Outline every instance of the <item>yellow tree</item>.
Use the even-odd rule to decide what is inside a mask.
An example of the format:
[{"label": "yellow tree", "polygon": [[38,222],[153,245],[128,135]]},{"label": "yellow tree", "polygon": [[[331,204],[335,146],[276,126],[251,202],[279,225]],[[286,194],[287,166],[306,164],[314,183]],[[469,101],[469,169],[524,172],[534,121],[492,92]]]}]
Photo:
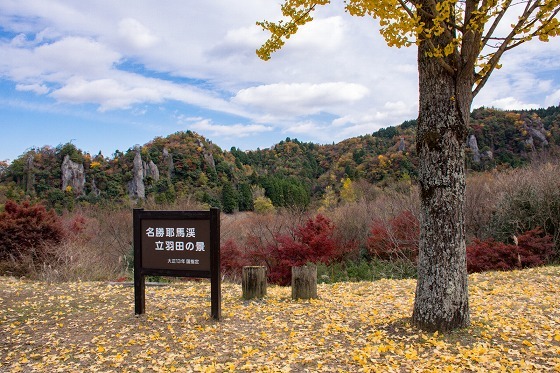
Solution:
[{"label": "yellow tree", "polygon": [[[403,47],[416,45],[418,50],[419,92],[419,109],[416,147],[420,158],[418,177],[421,201],[421,228],[418,267],[418,277],[412,321],[417,326],[424,329],[445,331],[468,326],[470,321],[468,298],[464,225],[464,193],[465,189],[464,146],[468,128],[470,110],[473,99],[485,85],[493,71],[500,67],[499,62],[504,53],[534,38],[544,41],[560,33],[560,24],[557,17],[560,9],[560,0],[345,0],[345,8],[351,15],[372,17],[378,20],[381,33],[389,46]],[[270,33],[270,37],[257,53],[264,61],[303,25],[313,20],[312,13],[317,6],[327,5],[331,0],[285,0],[282,9],[284,19],[276,23],[267,21],[257,23]]]},{"label": "yellow tree", "polygon": [[341,190],[340,191],[340,195],[342,200],[348,203],[357,201],[356,200],[356,193],[354,189],[353,183],[349,177],[347,177],[341,180],[342,184]]}]

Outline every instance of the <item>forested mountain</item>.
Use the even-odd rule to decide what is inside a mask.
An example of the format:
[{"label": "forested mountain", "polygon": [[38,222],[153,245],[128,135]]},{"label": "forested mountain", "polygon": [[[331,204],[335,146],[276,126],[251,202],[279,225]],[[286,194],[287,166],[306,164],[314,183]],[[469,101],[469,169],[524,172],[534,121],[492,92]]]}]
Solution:
[{"label": "forested mountain", "polygon": [[[410,120],[396,126],[382,129],[374,133],[348,139],[336,144],[322,145],[303,142],[288,138],[267,149],[244,151],[235,148],[225,151],[207,139],[191,131],[180,132],[164,137],[159,137],[144,145],[132,147],[125,152],[117,151],[110,156],[87,154],[69,143],[54,147],[46,146],[28,151],[9,164],[0,161],[0,204],[7,199],[21,200],[27,198],[44,201],[50,206],[59,210],[70,209],[77,203],[113,203],[129,199],[141,201],[152,198],[157,202],[172,202],[179,198],[190,196],[201,202],[220,207],[226,212],[254,210],[256,201],[267,201],[275,206],[306,206],[313,201],[323,198],[325,191],[339,191],[345,180],[363,180],[373,184],[383,185],[400,180],[414,180],[416,176],[417,155],[415,149],[416,120]],[[487,108],[475,109],[472,114],[470,132],[467,139],[467,167],[473,171],[521,166],[537,154],[557,153],[560,142],[560,106],[526,111],[504,111]]]}]

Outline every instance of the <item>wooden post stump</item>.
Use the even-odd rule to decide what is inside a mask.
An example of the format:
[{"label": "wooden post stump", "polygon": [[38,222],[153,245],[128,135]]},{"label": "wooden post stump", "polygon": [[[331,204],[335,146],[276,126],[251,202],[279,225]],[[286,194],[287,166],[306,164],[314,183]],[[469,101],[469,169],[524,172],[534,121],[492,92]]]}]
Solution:
[{"label": "wooden post stump", "polygon": [[306,265],[299,267],[292,267],[292,299],[306,299],[317,298],[317,267],[314,265]]},{"label": "wooden post stump", "polygon": [[255,298],[261,299],[265,296],[267,291],[266,268],[263,266],[244,266],[242,270],[242,285],[243,299],[247,300]]}]

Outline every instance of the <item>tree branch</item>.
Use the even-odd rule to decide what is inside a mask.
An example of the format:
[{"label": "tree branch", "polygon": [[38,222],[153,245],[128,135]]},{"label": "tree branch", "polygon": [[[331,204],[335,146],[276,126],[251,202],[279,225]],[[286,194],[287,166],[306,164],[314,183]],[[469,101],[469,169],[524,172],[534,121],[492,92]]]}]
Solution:
[{"label": "tree branch", "polygon": [[[435,57],[440,65],[449,73],[453,75],[454,73],[455,75],[456,70],[450,65],[441,57]],[[435,50],[435,46],[432,41],[431,39],[426,39],[426,41],[429,45],[430,49]]]},{"label": "tree branch", "polygon": [[[504,5],[485,36],[483,37],[482,42],[482,47],[486,46],[488,42],[491,38],[497,27],[501,21],[512,1],[513,0],[508,0]],[[486,0],[482,5],[481,10],[486,4]]]},{"label": "tree branch", "polygon": [[[414,18],[415,16],[414,12],[409,8],[404,0],[398,0],[399,3],[411,18]],[[424,11],[427,15],[432,16],[428,14],[428,13]],[[421,9],[418,9],[418,11],[421,11]]]},{"label": "tree branch", "polygon": [[[507,35],[502,43],[498,48],[498,49],[493,55],[488,62],[488,70],[482,75],[480,75],[480,81],[473,91],[473,98],[477,95],[486,83],[497,65],[501,57],[505,51],[510,49],[510,44],[515,37],[533,12],[539,7],[540,1],[538,0],[532,4],[531,0],[527,2],[527,5],[523,13],[520,17],[516,25],[512,28],[511,32]],[[518,45],[522,43],[517,43]]]}]

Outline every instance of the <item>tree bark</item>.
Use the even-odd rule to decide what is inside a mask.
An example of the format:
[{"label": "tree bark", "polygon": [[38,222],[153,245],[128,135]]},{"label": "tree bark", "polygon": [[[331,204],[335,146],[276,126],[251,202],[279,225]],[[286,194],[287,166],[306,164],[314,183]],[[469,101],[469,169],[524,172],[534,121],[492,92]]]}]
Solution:
[{"label": "tree bark", "polygon": [[256,298],[261,299],[265,297],[267,292],[266,267],[260,266],[244,266],[242,270],[242,295],[243,299],[248,300]]},{"label": "tree bark", "polygon": [[[419,156],[419,176],[421,207],[420,221],[421,225],[418,264],[418,279],[412,321],[414,325],[429,331],[446,331],[468,326],[470,322],[466,260],[466,251],[464,227],[465,157],[464,149],[472,99],[472,86],[473,72],[465,72],[456,56],[446,56],[447,69],[437,58],[426,56],[430,47],[426,41],[420,43],[418,50],[419,84],[419,109],[417,143],[417,149]],[[434,38],[430,41],[439,45],[446,45],[448,41],[444,35],[438,39]],[[449,65],[456,69],[454,74],[448,70]]]},{"label": "tree bark", "polygon": [[292,299],[296,300],[299,299],[308,299],[317,298],[317,267],[314,265],[305,265],[300,267],[292,267]]}]

